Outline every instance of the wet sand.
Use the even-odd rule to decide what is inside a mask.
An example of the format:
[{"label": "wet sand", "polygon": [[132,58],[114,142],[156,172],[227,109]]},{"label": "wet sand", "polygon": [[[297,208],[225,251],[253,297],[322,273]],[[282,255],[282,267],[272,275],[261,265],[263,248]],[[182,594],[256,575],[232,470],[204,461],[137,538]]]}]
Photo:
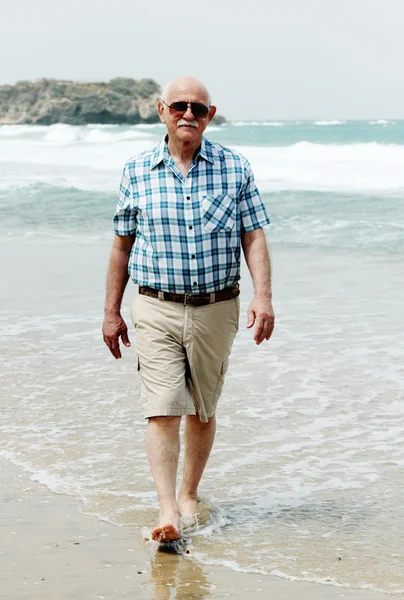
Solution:
[{"label": "wet sand", "polygon": [[79,503],[72,497],[54,494],[36,482],[31,481],[30,475],[0,457],[1,487],[0,512],[0,598],[16,600],[88,600],[92,599],[109,600],[133,599],[140,600],[182,600],[194,598],[203,598],[215,600],[236,599],[334,600],[342,597],[351,600],[381,600],[391,597],[387,595],[330,586],[286,581],[261,575],[238,573],[225,568],[200,565],[191,555],[181,556],[158,553],[154,558],[146,543],[142,541],[140,531],[134,528],[115,526],[79,512]]}]

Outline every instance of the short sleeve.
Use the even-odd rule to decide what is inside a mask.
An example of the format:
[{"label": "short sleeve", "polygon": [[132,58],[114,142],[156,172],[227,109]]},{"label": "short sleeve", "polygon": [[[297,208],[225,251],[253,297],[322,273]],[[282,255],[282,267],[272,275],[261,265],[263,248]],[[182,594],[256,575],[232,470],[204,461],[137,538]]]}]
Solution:
[{"label": "short sleeve", "polygon": [[122,175],[119,190],[118,200],[116,210],[113,221],[115,235],[124,236],[134,235],[136,232],[136,210],[133,205],[133,199],[132,186],[128,171],[128,165],[125,165]]},{"label": "short sleeve", "polygon": [[270,223],[270,221],[256,185],[251,167],[247,160],[245,160],[245,178],[246,180],[241,190],[239,199],[240,209],[240,214],[242,230],[247,231],[252,231],[261,228]]}]

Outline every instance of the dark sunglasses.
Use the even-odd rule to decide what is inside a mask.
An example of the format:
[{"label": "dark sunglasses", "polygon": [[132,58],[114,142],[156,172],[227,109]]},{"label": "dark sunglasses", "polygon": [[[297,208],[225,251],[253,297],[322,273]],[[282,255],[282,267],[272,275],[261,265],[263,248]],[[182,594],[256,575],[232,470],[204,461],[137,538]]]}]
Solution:
[{"label": "dark sunglasses", "polygon": [[187,110],[189,105],[191,107],[191,111],[196,119],[204,119],[208,116],[209,112],[209,107],[203,104],[199,103],[188,103],[184,101],[173,102],[173,103],[169,105],[162,99],[163,104],[164,104],[173,112],[180,113],[184,114]]}]

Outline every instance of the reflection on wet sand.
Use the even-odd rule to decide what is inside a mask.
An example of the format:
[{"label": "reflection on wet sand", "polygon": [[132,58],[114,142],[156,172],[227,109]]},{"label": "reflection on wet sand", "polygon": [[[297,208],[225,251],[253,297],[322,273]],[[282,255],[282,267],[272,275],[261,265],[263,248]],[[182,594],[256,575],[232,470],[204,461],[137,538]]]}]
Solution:
[{"label": "reflection on wet sand", "polygon": [[190,558],[175,554],[169,554],[158,552],[152,560],[151,570],[153,579],[155,586],[155,594],[152,600],[184,600],[192,598],[205,598],[210,597],[210,592],[213,587],[207,579],[205,574],[199,564]]}]

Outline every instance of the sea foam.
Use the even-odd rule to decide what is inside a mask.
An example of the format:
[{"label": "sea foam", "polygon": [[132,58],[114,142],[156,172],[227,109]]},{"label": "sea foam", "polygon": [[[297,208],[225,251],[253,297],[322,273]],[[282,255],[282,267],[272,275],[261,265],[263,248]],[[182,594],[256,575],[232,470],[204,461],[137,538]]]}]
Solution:
[{"label": "sea foam", "polygon": [[[382,144],[377,142],[344,144],[324,144],[303,141],[286,146],[233,146],[249,159],[261,191],[301,190],[306,191],[348,191],[354,193],[375,192],[400,193],[404,188],[404,146],[396,144]],[[86,133],[86,138],[79,143],[75,140],[67,144],[66,139],[72,135],[71,130],[60,129],[49,133],[39,141],[26,141],[22,143],[15,139],[2,148],[0,143],[0,168],[1,188],[5,190],[41,183],[68,188],[98,191],[116,192],[123,166],[127,160],[155,144],[153,136],[142,138],[146,134],[131,130],[114,134],[96,129]]]},{"label": "sea foam", "polygon": [[345,124],[345,121],[333,120],[319,120],[314,122],[314,124],[318,126],[326,126],[341,125]]}]

